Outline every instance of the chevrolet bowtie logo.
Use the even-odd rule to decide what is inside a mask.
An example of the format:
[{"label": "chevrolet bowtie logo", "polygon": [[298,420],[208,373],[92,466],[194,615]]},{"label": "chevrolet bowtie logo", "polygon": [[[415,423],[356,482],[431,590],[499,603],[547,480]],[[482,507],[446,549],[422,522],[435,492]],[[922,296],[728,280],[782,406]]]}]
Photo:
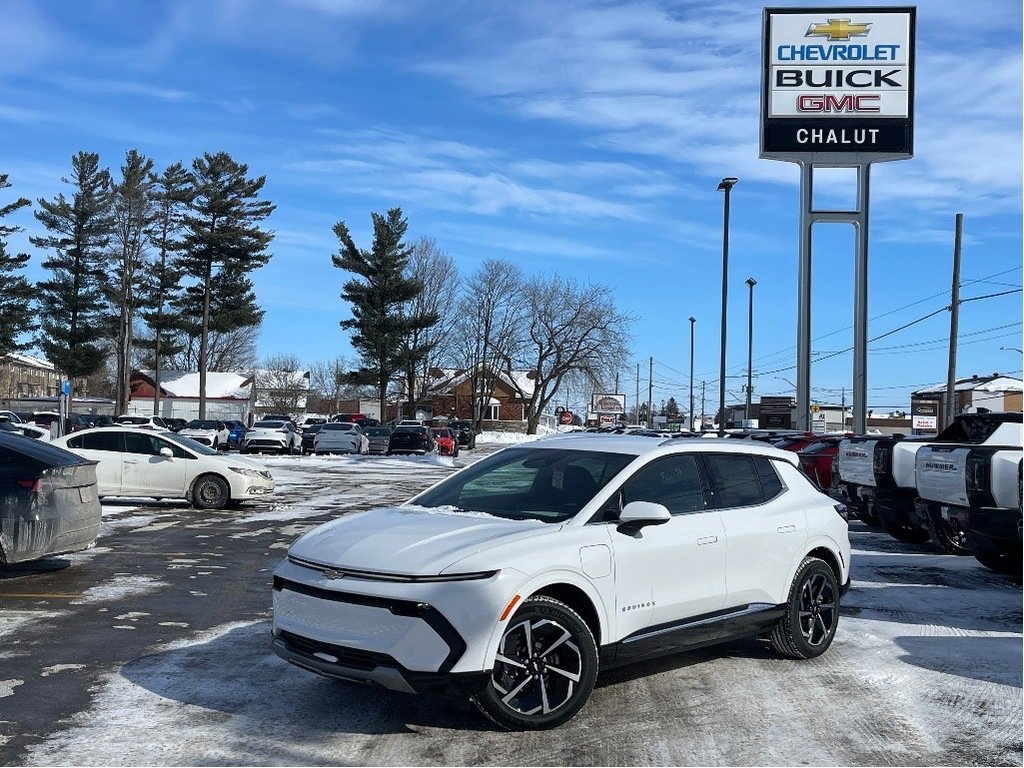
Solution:
[{"label": "chevrolet bowtie logo", "polygon": [[826,36],[830,40],[849,40],[851,36],[866,36],[871,28],[871,23],[853,24],[850,19],[829,19],[827,24],[811,24],[804,36]]}]

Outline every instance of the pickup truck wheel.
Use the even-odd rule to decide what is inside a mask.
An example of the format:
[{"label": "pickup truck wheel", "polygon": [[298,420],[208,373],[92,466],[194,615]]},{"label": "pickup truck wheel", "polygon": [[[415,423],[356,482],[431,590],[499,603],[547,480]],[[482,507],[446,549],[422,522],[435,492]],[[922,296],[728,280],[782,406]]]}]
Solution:
[{"label": "pickup truck wheel", "polygon": [[926,526],[932,541],[945,553],[959,556],[972,555],[973,551],[968,542],[967,537],[963,530],[942,517],[941,513],[937,510],[929,509],[927,513]]},{"label": "pickup truck wheel", "polygon": [[511,730],[537,730],[553,728],[569,720],[585,705],[595,684],[598,668],[597,648],[592,632],[580,616],[564,603],[545,596],[535,596],[527,599],[508,623],[499,645],[491,677],[485,689],[472,699],[485,715],[498,725]]},{"label": "pickup truck wheel", "polygon": [[999,552],[987,549],[975,548],[973,554],[980,564],[989,569],[1001,574],[1018,575],[1022,574],[1022,558],[1019,551],[1012,556],[1005,552]]},{"label": "pickup truck wheel", "polygon": [[929,529],[916,525],[899,523],[882,517],[880,521],[882,527],[887,533],[900,542],[918,544],[927,542],[930,537]]},{"label": "pickup truck wheel", "polygon": [[828,564],[816,557],[805,557],[796,572],[790,590],[784,615],[770,632],[769,639],[776,651],[785,656],[797,659],[806,659],[818,656],[827,650],[835,636],[840,612],[840,591],[835,574]]}]

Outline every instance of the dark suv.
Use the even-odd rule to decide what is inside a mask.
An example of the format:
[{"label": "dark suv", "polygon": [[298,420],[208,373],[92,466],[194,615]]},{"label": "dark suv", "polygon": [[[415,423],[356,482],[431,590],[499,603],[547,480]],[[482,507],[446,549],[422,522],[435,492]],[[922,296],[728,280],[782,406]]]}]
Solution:
[{"label": "dark suv", "polygon": [[472,422],[468,420],[457,420],[449,422],[447,426],[452,429],[456,435],[459,446],[463,446],[469,449],[475,448],[476,438],[476,434],[473,429]]}]

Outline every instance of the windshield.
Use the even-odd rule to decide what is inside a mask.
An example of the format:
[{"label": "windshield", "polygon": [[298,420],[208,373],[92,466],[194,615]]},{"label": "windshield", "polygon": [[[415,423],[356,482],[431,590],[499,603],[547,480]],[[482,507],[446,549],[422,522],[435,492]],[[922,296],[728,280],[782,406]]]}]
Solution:
[{"label": "windshield", "polygon": [[218,451],[208,446],[199,443],[189,438],[173,432],[159,432],[160,436],[171,442],[175,443],[187,448],[195,453],[210,456],[216,456],[220,455]]},{"label": "windshield", "polygon": [[254,429],[258,428],[265,429],[278,429],[283,427],[284,423],[280,421],[259,421],[253,424]]},{"label": "windshield", "polygon": [[596,452],[559,448],[546,449],[526,447],[517,447],[503,450],[480,461],[413,499],[411,503],[425,507],[451,506],[469,511],[482,512],[510,519],[535,519],[555,523],[567,520],[574,516],[616,475],[636,457],[629,454]]},{"label": "windshield", "polygon": [[366,430],[366,435],[374,437],[390,436],[391,432],[390,428],[384,427],[372,427]]},{"label": "windshield", "polygon": [[191,429],[216,430],[220,430],[219,422],[208,420],[193,420],[188,423],[186,428]]}]

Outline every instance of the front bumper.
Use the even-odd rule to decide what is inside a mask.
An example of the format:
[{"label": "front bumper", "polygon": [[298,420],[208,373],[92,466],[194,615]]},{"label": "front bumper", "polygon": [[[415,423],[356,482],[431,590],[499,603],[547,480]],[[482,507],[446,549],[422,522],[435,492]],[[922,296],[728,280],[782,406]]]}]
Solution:
[{"label": "front bumper", "polygon": [[243,452],[271,451],[285,452],[287,444],[284,439],[266,438],[255,438],[243,442],[242,449]]},{"label": "front bumper", "polygon": [[449,678],[488,672],[493,663],[493,653],[487,650],[504,607],[515,591],[512,574],[495,573],[481,578],[452,581],[397,581],[341,575],[329,568],[307,567],[287,559],[276,568],[273,583],[273,630],[276,653],[287,660],[323,675],[371,682],[404,691],[446,690]]},{"label": "front bumper", "polygon": [[297,666],[327,677],[354,682],[376,684],[388,689],[409,693],[433,693],[461,697],[466,697],[479,692],[487,685],[490,672],[456,673],[415,672],[405,668],[386,655],[362,653],[356,650],[309,640],[275,628],[272,648],[283,659]]}]

